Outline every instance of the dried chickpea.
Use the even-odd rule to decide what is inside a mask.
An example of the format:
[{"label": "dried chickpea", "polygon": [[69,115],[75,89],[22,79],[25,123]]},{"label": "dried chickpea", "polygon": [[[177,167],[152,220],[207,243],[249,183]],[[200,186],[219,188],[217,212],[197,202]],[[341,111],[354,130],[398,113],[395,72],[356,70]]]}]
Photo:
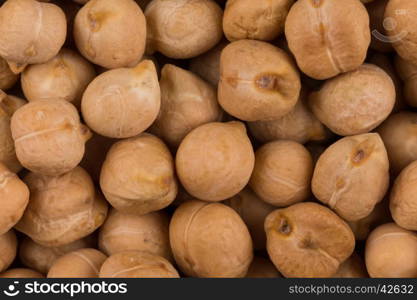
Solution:
[{"label": "dried chickpea", "polygon": [[170,241],[175,260],[181,270],[187,275],[193,277],[244,277],[253,258],[253,249],[250,234],[245,224],[236,212],[231,208],[225,205],[218,203],[210,203],[199,201],[192,201],[183,204],[175,211],[170,224]]},{"label": "dried chickpea", "polygon": [[114,138],[126,138],[135,136],[146,130],[154,121],[158,115],[161,103],[160,90],[156,69],[152,61],[146,60],[141,62],[133,68],[122,68],[110,70],[103,73],[96,77],[88,86],[83,95],[81,107],[82,113],[86,123],[92,130],[104,136]]},{"label": "dried chickpea", "polygon": [[260,0],[256,1],[250,0],[227,0],[223,18],[223,30],[228,40],[233,41],[243,39],[249,39],[269,41],[278,37],[284,30],[285,19],[291,6],[295,0]]},{"label": "dried chickpea", "polygon": [[285,33],[288,43],[289,48],[294,55],[299,67],[304,73],[313,78],[322,80],[330,78],[342,73],[354,70],[364,62],[371,39],[369,24],[369,17],[364,5],[357,0],[298,0],[291,8],[286,19],[285,28]]},{"label": "dried chickpea", "polygon": [[0,254],[1,252],[0,261],[0,272],[7,270],[14,260],[16,256],[17,250],[17,239],[15,234],[13,230],[12,230],[0,235]]},{"label": "dried chickpea", "polygon": [[138,215],[142,215],[165,208],[172,203],[176,196],[178,188],[174,173],[174,164],[172,156],[165,144],[158,137],[144,133],[136,137],[120,141],[116,143],[111,147],[103,164],[100,177],[100,186],[106,198],[112,206],[121,212]]},{"label": "dried chickpea", "polygon": [[49,270],[55,261],[55,260],[64,255],[79,249],[88,248],[94,246],[94,240],[91,235],[87,237],[76,241],[71,243],[56,247],[46,247],[39,244],[27,237],[22,240],[19,246],[19,258],[23,265],[34,270],[39,272],[43,274],[47,274]]},{"label": "dried chickpea", "polygon": [[55,260],[49,271],[47,275],[48,278],[97,278],[99,274],[100,269],[102,265],[107,258],[107,256],[95,249],[89,248],[85,248],[74,251],[64,255]]},{"label": "dried chickpea", "polygon": [[147,23],[147,53],[150,54],[157,51],[168,57],[178,59],[185,59],[195,57],[207,51],[216,45],[221,39],[223,34],[222,29],[222,10],[217,3],[211,0],[153,0],[147,6],[145,12]]},{"label": "dried chickpea", "polygon": [[167,64],[163,67],[160,81],[161,93],[161,109],[157,118],[153,124],[150,131],[160,137],[170,145],[176,148],[186,135],[193,129],[206,123],[218,121],[221,119],[222,111],[217,102],[217,97],[215,89],[197,76],[190,72],[170,64]]},{"label": "dried chickpea", "polygon": [[82,93],[95,76],[95,71],[92,65],[77,53],[68,49],[61,49],[57,56],[44,63],[28,66],[22,74],[21,79],[22,89],[28,101],[42,100],[53,100],[60,99],[68,101],[79,107],[81,102]]},{"label": "dried chickpea", "polygon": [[417,107],[417,67],[408,61],[404,60],[400,56],[396,56],[395,60],[395,64],[398,74],[403,81],[403,92],[405,100],[409,105],[413,107]]},{"label": "dried chickpea", "polygon": [[356,221],[364,218],[370,214],[377,203],[381,201],[387,192],[389,184],[389,165],[388,156],[382,140],[378,134],[374,133],[365,134],[347,137],[341,139],[326,149],[319,159],[315,167],[312,183],[312,190],[316,198],[334,210],[344,219],[350,221]]},{"label": "dried chickpea", "polygon": [[331,277],[336,278],[367,278],[370,276],[368,276],[365,264],[359,255],[355,252],[346,260],[346,261],[341,264],[337,272]]},{"label": "dried chickpea", "polygon": [[109,69],[127,67],[132,66],[138,62],[143,55],[145,50],[146,36],[146,21],[143,13],[139,6],[132,0],[91,0],[80,9],[76,16],[74,23],[74,37],[77,47],[81,54],[93,63]]},{"label": "dried chickpea", "polygon": [[82,159],[85,149],[85,143],[91,136],[90,130],[85,126],[80,123],[80,119],[76,108],[71,104],[64,100],[38,100],[29,103],[19,108],[13,115],[11,121],[11,130],[14,141],[17,158],[23,166],[31,171],[45,175],[52,176],[59,175],[67,172],[77,166]]},{"label": "dried chickpea", "polygon": [[272,45],[265,42],[249,40],[239,40],[231,43],[224,48],[221,54],[220,63],[220,80],[218,88],[218,100],[223,109],[231,115],[242,120],[249,121],[264,121],[277,119],[290,112],[294,107],[299,97],[301,86],[298,72],[291,59],[284,51]]},{"label": "dried chickpea", "polygon": [[390,114],[394,106],[396,97],[395,88],[392,80],[387,73],[377,66],[369,64],[364,64],[357,69],[340,75],[325,82],[320,90],[311,94],[309,98],[312,111],[320,121],[336,134],[344,136],[360,134],[368,132],[372,130],[382,123]]},{"label": "dried chickpea", "polygon": [[13,268],[15,269],[10,269],[0,274],[0,278],[44,278],[44,275],[34,270],[23,268]]},{"label": "dried chickpea", "polygon": [[276,210],[269,215],[265,222],[265,229],[267,236],[267,250],[272,261],[283,276],[288,277],[329,277],[335,274],[342,263],[347,260],[354,250],[355,242],[354,236],[348,225],[340,218],[328,208],[312,202],[305,202],[296,204],[286,208]]},{"label": "dried chickpea", "polygon": [[104,253],[110,256],[116,253],[127,251],[143,251],[163,257],[172,262],[172,255],[169,240],[169,217],[165,212],[161,211],[153,212],[139,216],[120,212],[112,208],[106,221],[100,229],[99,236],[99,249]]},{"label": "dried chickpea", "polygon": [[7,63],[4,59],[0,57],[0,90],[6,90],[12,87],[17,81],[19,77],[11,71]]},{"label": "dried chickpea", "polygon": [[0,56],[8,62],[13,72],[19,73],[24,69],[27,64],[43,63],[54,57],[59,51],[65,41],[67,28],[65,14],[58,6],[48,3],[43,3],[33,0],[8,0],[1,6],[0,13]]},{"label": "dried chickpea", "polygon": [[250,266],[246,275],[246,278],[276,278],[281,277],[281,276],[271,261],[267,259],[260,257],[254,257],[254,258]]},{"label": "dried chickpea", "polygon": [[28,185],[30,192],[30,199],[29,204],[22,218],[14,228],[26,234],[37,243],[49,247],[61,246],[70,243],[87,236],[102,225],[107,215],[107,204],[100,193],[96,192],[92,181],[89,175],[79,166],[67,173],[59,176],[52,177],[31,173],[24,178],[24,182]]},{"label": "dried chickpea", "polygon": [[150,253],[137,251],[126,251],[124,252],[116,253],[108,258],[102,265],[99,275],[102,278],[175,278],[179,278],[179,274],[171,264],[164,258]]},{"label": "dried chickpea", "polygon": [[240,122],[232,121],[234,122],[222,123],[214,122],[202,125],[191,131],[183,140],[178,149],[176,157],[176,169],[178,177],[186,191],[198,199],[208,201],[222,201],[235,195],[243,189],[249,181],[254,165],[254,154],[252,146],[246,132],[244,124]]},{"label": "dried chickpea", "polygon": [[404,229],[393,223],[389,223],[377,227],[369,236],[366,243],[365,256],[365,261],[368,273],[373,278],[413,278],[417,277],[417,233]]},{"label": "dried chickpea", "polygon": [[17,175],[9,170],[4,164],[0,163],[0,208],[1,206],[0,215],[0,235],[5,233],[8,231],[19,221],[23,214],[29,201],[29,190],[27,186],[21,181]]}]

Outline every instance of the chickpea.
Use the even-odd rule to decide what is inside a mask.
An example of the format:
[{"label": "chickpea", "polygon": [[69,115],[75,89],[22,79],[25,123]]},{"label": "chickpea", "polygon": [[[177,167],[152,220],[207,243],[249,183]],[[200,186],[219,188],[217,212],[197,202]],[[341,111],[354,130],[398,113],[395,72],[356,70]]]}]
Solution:
[{"label": "chickpea", "polygon": [[0,278],[44,278],[44,275],[36,271],[30,269],[22,268],[13,268],[15,269],[10,269],[0,274]]},{"label": "chickpea", "polygon": [[369,277],[367,273],[365,264],[359,255],[355,252],[346,260],[346,261],[341,264],[338,270],[334,276],[333,274],[333,278],[367,278]]},{"label": "chickpea", "polygon": [[17,250],[17,238],[13,230],[12,230],[0,235],[0,254],[1,252],[0,261],[0,272],[7,270],[14,260],[16,256]]},{"label": "chickpea", "polygon": [[0,90],[5,90],[9,89],[17,82],[18,78],[19,78],[17,74],[14,74],[4,59],[0,57]]}]

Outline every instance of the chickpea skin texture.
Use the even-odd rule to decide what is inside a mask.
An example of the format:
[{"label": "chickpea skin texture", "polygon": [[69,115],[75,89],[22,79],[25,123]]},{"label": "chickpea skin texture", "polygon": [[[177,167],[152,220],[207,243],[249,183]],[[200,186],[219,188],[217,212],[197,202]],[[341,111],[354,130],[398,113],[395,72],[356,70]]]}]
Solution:
[{"label": "chickpea skin texture", "polygon": [[30,269],[22,268],[13,268],[15,269],[10,269],[0,274],[0,278],[44,278],[44,275],[36,271]]},{"label": "chickpea skin texture", "polygon": [[255,193],[264,201],[275,206],[286,206],[306,200],[311,195],[310,184],[313,172],[313,161],[310,153],[304,146],[298,143],[291,141],[281,140],[265,144],[256,151],[255,156],[255,166],[249,184]]},{"label": "chickpea skin texture", "polygon": [[357,0],[298,0],[292,6],[286,19],[285,28],[285,33],[288,43],[289,48],[294,55],[298,65],[301,70],[310,77],[321,80],[330,78],[342,73],[354,70],[364,62],[371,39],[369,24],[369,17],[364,5]]},{"label": "chickpea skin texture", "polygon": [[116,253],[108,258],[103,264],[100,271],[99,278],[178,278],[180,277],[176,269],[165,259],[159,256],[145,252],[135,251],[126,251],[124,252]]},{"label": "chickpea skin texture", "polygon": [[312,183],[312,190],[317,199],[326,204],[346,220],[351,221],[356,221],[364,218],[370,214],[377,203],[381,201],[387,192],[389,185],[389,165],[388,156],[382,140],[378,134],[374,133],[366,134],[342,138],[326,149],[319,159],[315,167]]},{"label": "chickpea skin texture", "polygon": [[266,121],[279,118],[288,113],[293,109],[298,99],[301,89],[301,85],[298,71],[287,54],[282,50],[272,45],[265,42],[249,40],[241,40],[229,44],[223,49],[220,60],[220,80],[218,88],[218,100],[223,109],[231,115],[239,119],[247,121]]},{"label": "chickpea skin texture", "polygon": [[213,122],[198,127],[190,132],[183,140],[178,149],[176,157],[176,169],[178,177],[186,191],[198,199],[208,201],[221,201],[234,196],[244,188],[249,181],[255,162],[253,148],[246,133],[245,124],[234,121],[226,123]]},{"label": "chickpea skin texture", "polygon": [[415,232],[409,231],[400,227],[394,223],[389,223],[377,227],[369,236],[366,243],[365,256],[365,261],[368,272],[371,278],[413,278],[417,277],[417,235]]},{"label": "chickpea skin texture", "polygon": [[17,158],[23,166],[31,171],[45,175],[54,176],[65,173],[77,166],[82,159],[85,149],[85,143],[91,136],[91,132],[87,127],[80,123],[80,119],[76,108],[71,104],[64,100],[38,100],[27,104],[18,109],[13,115],[11,121],[11,129],[16,151]]},{"label": "chickpea skin texture", "polygon": [[165,208],[173,202],[177,194],[178,187],[174,172],[174,162],[172,156],[167,147],[160,139],[147,133],[144,133],[136,137],[120,141],[116,143],[111,147],[103,164],[100,177],[100,186],[106,198],[113,207],[122,212],[130,214],[142,215]]},{"label": "chickpea skin texture", "polygon": [[329,277],[335,274],[340,266],[353,252],[355,245],[355,241],[354,236],[348,225],[339,217],[329,209],[316,203],[308,202],[293,205],[283,209],[274,210],[265,220],[265,229],[267,236],[267,248],[269,256],[274,264],[283,276],[288,277]]},{"label": "chickpea skin texture", "polygon": [[16,256],[17,250],[17,238],[15,232],[12,230],[0,235],[0,254],[1,252],[0,261],[0,272],[7,270],[14,260]]},{"label": "chickpea skin texture", "polygon": [[133,68],[122,68],[110,70],[103,73],[96,77],[88,86],[83,95],[81,107],[82,113],[86,123],[92,130],[104,136],[112,138],[126,138],[135,136],[146,130],[156,119],[160,109],[161,101],[159,84],[155,66],[151,60],[144,60]]},{"label": "chickpea skin texture", "polygon": [[176,59],[186,59],[195,57],[207,51],[216,45],[221,39],[223,35],[222,28],[222,18],[223,12],[216,2],[209,0],[153,0],[147,6],[145,12],[147,23],[147,54],[152,54],[157,51],[168,57]]},{"label": "chickpea skin texture", "polygon": [[111,69],[116,68],[129,67],[137,63],[144,54],[146,41],[146,21],[143,13],[139,6],[132,0],[91,0],[80,9],[76,16],[74,23],[74,38],[78,49],[83,56],[92,62],[105,68]]},{"label": "chickpea skin texture", "polygon": [[237,213],[231,208],[225,205],[218,203],[210,203],[199,201],[191,201],[181,205],[175,212],[170,223],[170,241],[175,260],[182,272],[191,277],[216,277],[225,278],[244,277],[253,258],[253,250],[251,238],[248,229]]}]

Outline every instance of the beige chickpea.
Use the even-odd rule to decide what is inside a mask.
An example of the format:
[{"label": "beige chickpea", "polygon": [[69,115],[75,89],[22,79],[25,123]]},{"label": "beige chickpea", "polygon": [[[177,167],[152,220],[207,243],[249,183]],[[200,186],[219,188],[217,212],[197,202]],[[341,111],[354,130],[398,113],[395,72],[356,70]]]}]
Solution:
[{"label": "beige chickpea", "polygon": [[365,256],[365,261],[368,273],[373,278],[413,278],[417,277],[417,235],[415,232],[409,231],[400,227],[394,223],[387,223],[376,228],[369,236],[366,243]]},{"label": "beige chickpea", "polygon": [[34,270],[23,268],[13,268],[15,269],[10,269],[0,274],[0,278],[44,278],[44,275]]},{"label": "beige chickpea", "polygon": [[19,246],[19,258],[23,265],[34,270],[43,274],[47,274],[49,270],[55,261],[55,260],[64,255],[79,249],[87,248],[95,246],[94,240],[92,236],[87,237],[61,246],[55,247],[46,247],[39,244],[27,237],[22,240]]},{"label": "beige chickpea", "polygon": [[0,272],[7,270],[14,260],[16,256],[17,250],[17,244],[18,244],[17,240],[16,235],[13,230],[12,230],[0,235],[0,254],[1,252],[0,261]]},{"label": "beige chickpea", "polygon": [[165,144],[158,137],[144,133],[136,137],[120,141],[114,144],[109,151],[102,167],[100,178],[100,186],[106,198],[112,206],[121,212],[138,215],[142,215],[165,208],[174,201],[178,188],[174,173],[174,164],[172,156]]},{"label": "beige chickpea", "polygon": [[417,229],[417,187],[416,183],[417,177],[417,160],[405,167],[395,181],[390,196],[390,211],[395,223],[405,229],[416,231]]},{"label": "beige chickpea", "polygon": [[394,106],[396,97],[395,88],[392,80],[387,73],[377,66],[369,64],[364,64],[356,70],[340,75],[325,82],[321,89],[317,92],[312,93],[309,98],[312,111],[320,121],[336,134],[344,136],[360,134],[368,132],[372,130],[382,123],[390,114]]},{"label": "beige chickpea", "polygon": [[400,173],[402,169],[415,160],[417,160],[417,113],[409,112],[404,111],[390,116],[381,126],[377,128],[377,131],[380,135],[384,143],[387,150],[390,163],[390,167],[394,174]]},{"label": "beige chickpea", "polygon": [[89,84],[82,98],[82,103],[81,107],[83,116],[88,126],[93,130],[101,135],[113,138],[126,138],[135,136],[143,132],[151,125],[158,115],[161,103],[160,90],[157,73],[154,65],[151,60],[146,60],[139,63],[135,68],[125,68],[115,69],[102,73]]},{"label": "beige chickpea", "polygon": [[0,90],[6,90],[12,87],[17,81],[19,77],[17,74],[14,74],[4,59],[0,57]]},{"label": "beige chickpea", "polygon": [[198,127],[190,132],[183,140],[178,149],[176,157],[176,169],[178,177],[186,191],[195,197],[201,200],[212,201],[222,201],[235,195],[243,189],[249,181],[254,165],[254,155],[253,148],[247,135],[244,123],[233,121],[233,122],[223,123],[213,122]]},{"label": "beige chickpea", "polygon": [[368,276],[365,264],[361,257],[355,252],[347,259],[347,260],[340,265],[338,271],[331,277],[336,278],[367,278],[370,276]]},{"label": "beige chickpea", "polygon": [[283,209],[276,210],[269,215],[265,222],[265,229],[267,236],[267,249],[271,260],[283,276],[288,277],[326,277],[333,276],[337,271],[340,266],[353,252],[355,245],[354,235],[346,223],[328,208],[312,202],[305,202],[293,205]]},{"label": "beige chickpea", "polygon": [[27,186],[21,181],[17,175],[9,170],[4,164],[0,163],[0,208],[1,206],[0,215],[0,234],[4,234],[8,231],[19,221],[23,214],[29,201],[29,190]]},{"label": "beige chickpea", "polygon": [[93,63],[109,69],[133,66],[144,54],[146,39],[146,21],[143,13],[139,6],[132,0],[91,0],[83,6],[77,14],[74,23],[74,37],[77,47],[81,54]]},{"label": "beige chickpea", "polygon": [[294,55],[298,65],[303,72],[312,78],[321,80],[330,78],[342,73],[354,70],[364,62],[371,39],[369,24],[369,16],[363,4],[356,0],[341,0],[337,1],[327,0],[298,0],[291,8],[287,17],[285,25],[285,33],[290,50]]},{"label": "beige chickpea", "polygon": [[297,70],[289,56],[282,50],[268,43],[259,41],[247,40],[241,40],[230,43],[223,49],[220,60],[220,80],[218,88],[218,100],[223,109],[231,115],[242,120],[249,121],[265,121],[279,118],[288,113],[293,109],[298,99],[301,87],[299,75]]},{"label": "beige chickpea", "polygon": [[251,235],[253,241],[254,249],[257,250],[264,250],[266,247],[266,235],[264,229],[264,222],[268,214],[273,211],[275,207],[265,202],[258,197],[251,189],[247,187],[239,193],[233,197],[223,203],[233,208],[240,216],[247,226]]},{"label": "beige chickpea", "polygon": [[210,203],[199,201],[192,201],[183,204],[175,211],[170,224],[170,241],[175,260],[180,268],[186,275],[194,277],[244,277],[253,258],[253,247],[249,231],[244,223],[237,213],[231,208],[225,205],[218,203]]},{"label": "beige chickpea", "polygon": [[57,56],[46,62],[41,64],[32,65],[26,68],[21,77],[21,81],[22,89],[28,101],[45,100],[53,100],[60,99],[68,101],[79,107],[81,102],[82,93],[95,76],[95,71],[92,65],[82,57],[74,51],[67,49],[62,49]]},{"label": "beige chickpea", "polygon": [[417,22],[417,2],[406,0],[390,0],[386,6],[384,18],[389,21],[388,26],[385,26],[387,37],[388,35],[388,40],[393,46],[397,53],[404,59],[410,61],[410,63],[417,65],[417,33],[415,29]]},{"label": "beige chickpea", "polygon": [[246,278],[277,278],[281,277],[281,276],[271,261],[262,257],[254,257],[254,258],[250,266],[246,275]]},{"label": "beige chickpea", "polygon": [[8,62],[13,72],[20,73],[27,64],[43,63],[54,57],[59,51],[65,41],[66,35],[66,22],[65,15],[59,7],[53,4],[40,2],[33,0],[8,0],[2,6],[0,10],[0,56]]},{"label": "beige chickpea", "polygon": [[163,68],[160,82],[161,92],[161,109],[157,118],[151,128],[151,132],[162,138],[166,142],[173,147],[177,147],[186,135],[193,129],[206,123],[218,121],[221,119],[222,111],[217,102],[217,97],[215,89],[197,76],[190,72],[170,64],[166,64]]},{"label": "beige chickpea", "polygon": [[263,200],[275,206],[286,206],[306,200],[310,195],[310,184],[313,171],[313,161],[311,156],[307,149],[302,145],[292,141],[281,140],[265,144],[255,152],[255,166],[249,184],[255,193]]},{"label": "beige chickpea", "polygon": [[299,98],[295,106],[291,111],[280,118],[275,119],[277,120],[266,121],[248,122],[248,126],[250,131],[257,140],[264,143],[276,140],[291,140],[303,144],[309,141],[320,141],[325,140],[328,136],[328,131],[325,127],[314,115],[310,110],[307,103],[307,92],[302,90]]},{"label": "beige chickpea", "polygon": [[16,110],[27,103],[26,101],[20,98],[11,95],[7,95],[0,90],[0,162],[7,166],[11,171],[16,173],[20,171],[22,167],[16,156],[16,153],[13,139],[11,129],[11,120],[12,116]]},{"label": "beige chickpea", "polygon": [[71,104],[64,100],[38,100],[27,104],[18,109],[13,115],[11,121],[11,129],[17,157],[20,163],[26,168],[34,172],[50,176],[59,175],[69,171],[78,165],[84,155],[85,147],[85,142],[91,137],[91,133],[88,128],[80,123],[80,119],[76,108]]},{"label": "beige chickpea", "polygon": [[403,81],[403,92],[405,101],[412,107],[417,107],[417,66],[403,59],[399,56],[396,56],[395,60],[395,64],[398,74]]},{"label": "beige chickpea", "polygon": [[387,192],[389,184],[389,165],[388,156],[382,140],[378,134],[374,133],[366,134],[342,138],[330,146],[325,151],[320,157],[315,167],[312,183],[312,190],[316,198],[337,212],[340,216],[349,221],[354,221],[362,219],[369,215],[372,211],[377,203],[381,201]]},{"label": "beige chickpea", "polygon": [[97,278],[99,274],[100,269],[102,265],[107,258],[103,253],[95,249],[89,248],[84,248],[69,253],[62,256],[55,260],[49,271],[47,275],[48,278]]},{"label": "beige chickpea", "polygon": [[30,199],[29,204],[22,218],[14,228],[26,234],[36,242],[42,245],[49,247],[61,246],[72,242],[87,236],[102,225],[107,215],[107,204],[100,193],[96,192],[92,181],[89,175],[79,166],[67,173],[59,176],[52,177],[31,173],[24,178],[24,182],[28,185],[30,192]]},{"label": "beige chickpea", "polygon": [[126,251],[124,252],[116,253],[108,258],[102,265],[99,275],[102,278],[174,278],[178,278],[180,277],[176,269],[164,258],[150,253],[137,251]]},{"label": "beige chickpea", "polygon": [[233,41],[243,39],[249,39],[269,41],[278,37],[284,30],[285,19],[291,6],[294,2],[294,0],[262,0],[255,1],[251,0],[228,0],[225,8],[223,20],[223,30],[228,40]]},{"label": "beige chickpea", "polygon": [[172,262],[172,255],[169,240],[169,217],[165,212],[161,211],[153,212],[140,216],[120,212],[112,208],[106,221],[100,229],[99,236],[99,249],[110,256],[116,253],[127,251],[145,251],[163,257]]},{"label": "beige chickpea", "polygon": [[211,0],[153,0],[147,6],[145,12],[147,23],[147,53],[151,54],[157,51],[168,57],[178,59],[186,59],[195,57],[207,51],[216,45],[221,39],[223,34],[222,29],[222,10],[217,3]]}]

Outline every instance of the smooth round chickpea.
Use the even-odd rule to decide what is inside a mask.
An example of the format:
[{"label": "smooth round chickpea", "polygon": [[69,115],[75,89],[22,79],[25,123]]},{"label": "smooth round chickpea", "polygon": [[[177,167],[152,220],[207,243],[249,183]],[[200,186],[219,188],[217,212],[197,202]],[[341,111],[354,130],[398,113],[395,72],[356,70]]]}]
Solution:
[{"label": "smooth round chickpea", "polygon": [[310,77],[321,80],[330,78],[342,73],[354,70],[364,62],[371,39],[369,24],[369,16],[364,5],[357,0],[340,0],[336,1],[328,0],[298,0],[292,6],[286,19],[285,28],[285,33],[288,43],[289,48],[294,55],[298,65],[301,70]]},{"label": "smooth round chickpea", "polygon": [[316,165],[312,181],[312,190],[316,198],[334,210],[344,219],[350,221],[356,221],[364,218],[370,214],[377,203],[381,201],[387,192],[389,185],[389,165],[388,156],[382,140],[378,134],[373,133],[342,138],[330,146],[325,151],[320,157]]},{"label": "smooth round chickpea", "polygon": [[6,90],[12,87],[17,81],[19,77],[18,75],[13,73],[10,68],[6,61],[2,58],[0,56],[0,90]]},{"label": "smooth round chickpea", "polygon": [[147,24],[147,53],[150,54],[157,51],[168,57],[178,59],[186,59],[194,57],[204,53],[216,45],[221,39],[223,35],[222,26],[222,18],[223,12],[216,2],[209,0],[153,0],[146,7],[145,13]]},{"label": "smooth round chickpea", "polygon": [[331,277],[336,278],[367,278],[369,277],[367,273],[366,267],[364,262],[359,255],[355,252],[346,260],[346,261],[341,264],[337,272]]},{"label": "smooth round chickpea", "polygon": [[23,268],[13,268],[15,269],[10,269],[0,274],[0,278],[44,278],[44,275],[34,270]]},{"label": "smooth round chickpea", "polygon": [[154,121],[157,117],[160,109],[161,101],[160,89],[158,81],[158,77],[155,66],[151,60],[144,60],[133,68],[122,68],[110,70],[103,73],[96,77],[88,86],[83,94],[81,108],[83,116],[87,125],[94,131],[104,136],[112,138],[126,138],[135,136],[146,130]]},{"label": "smooth round chickpea", "polygon": [[11,69],[15,73],[21,73],[27,64],[32,64],[43,63],[54,57],[59,51],[65,41],[67,28],[65,14],[59,7],[53,4],[40,2],[33,0],[8,0],[2,6],[0,10],[0,56],[7,61]]},{"label": "smooth round chickpea", "polygon": [[77,53],[68,49],[61,49],[57,56],[42,64],[31,65],[26,68],[21,77],[21,81],[22,89],[28,101],[45,100],[53,100],[60,99],[68,101],[79,107],[81,102],[82,93],[95,76],[95,71],[92,65]]},{"label": "smooth round chickpea", "polygon": [[0,254],[1,252],[0,261],[0,272],[7,270],[14,260],[16,256],[17,250],[17,244],[18,244],[17,240],[16,235],[13,230],[12,230],[0,235]]},{"label": "smooth round chickpea", "polygon": [[249,181],[254,165],[254,154],[252,145],[247,135],[244,123],[234,121],[233,122],[223,123],[213,122],[198,127],[190,132],[183,140],[178,149],[176,157],[176,169],[178,177],[186,191],[198,199],[208,201],[221,201],[234,196],[244,188]]},{"label": "smooth round chickpea", "polygon": [[178,188],[174,172],[174,164],[172,156],[165,144],[158,137],[144,133],[136,137],[120,141],[116,143],[111,147],[103,164],[100,177],[100,186],[106,198],[114,208],[122,212],[130,214],[141,215],[160,210],[166,207],[173,202],[176,196]]},{"label": "smooth round chickpea", "polygon": [[176,269],[164,258],[150,253],[137,251],[126,251],[124,252],[116,253],[108,258],[103,264],[100,270],[99,277],[102,278],[178,278],[180,277]]},{"label": "smooth round chickpea", "polygon": [[97,278],[99,274],[99,271],[102,265],[107,258],[103,253],[95,249],[89,248],[77,250],[64,255],[55,260],[49,271],[47,275],[48,278]]},{"label": "smooth round chickpea", "polygon": [[277,278],[282,277],[277,270],[271,261],[262,257],[254,257],[254,258],[250,266],[246,275],[246,278]]},{"label": "smooth round chickpea", "polygon": [[53,177],[30,173],[24,178],[24,182],[28,185],[30,192],[30,197],[29,204],[23,216],[15,228],[29,236],[37,243],[49,247],[61,246],[70,243],[87,236],[93,232],[102,225],[107,215],[107,204],[99,192],[96,192],[94,185],[89,175],[80,167],[77,167],[67,173],[59,176]]},{"label": "smooth round chickpea", "polygon": [[264,201],[275,206],[286,206],[306,200],[311,195],[310,184],[313,172],[313,160],[308,150],[302,145],[297,142],[281,140],[265,144],[256,151],[255,156],[255,166],[249,184],[255,193]]},{"label": "smooth round chickpea", "polygon": [[348,225],[339,217],[328,208],[312,202],[305,202],[293,205],[283,209],[276,210],[267,217],[265,223],[265,229],[267,236],[267,249],[271,260],[283,276],[288,277],[329,277],[334,275],[345,260],[349,258],[353,251],[355,246],[355,241],[354,236]]},{"label": "smooth round chickpea", "polygon": [[400,227],[394,223],[389,223],[377,227],[369,236],[366,243],[365,256],[365,263],[370,277],[375,278],[413,278],[417,277],[417,235],[415,232],[409,231]]},{"label": "smooth round chickpea", "polygon": [[170,64],[167,64],[163,67],[160,81],[161,93],[161,109],[158,116],[152,126],[150,131],[160,137],[171,146],[177,147],[186,135],[193,129],[201,125],[211,122],[219,121],[222,116],[222,111],[217,102],[216,90],[209,84],[190,72]]},{"label": "smooth round chickpea", "polygon": [[395,87],[392,80],[387,73],[377,66],[369,64],[364,64],[355,70],[338,76],[325,82],[320,90],[311,94],[309,98],[312,111],[320,121],[336,134],[344,136],[360,134],[368,132],[372,130],[382,123],[390,114],[393,109],[395,103],[396,97]]},{"label": "smooth round chickpea", "polygon": [[277,38],[284,30],[285,19],[291,6],[295,0],[260,0],[256,1],[250,0],[227,0],[223,18],[223,30],[228,40],[232,41],[246,39],[269,41]]},{"label": "smooth round chickpea", "polygon": [[247,121],[266,121],[280,118],[291,111],[294,107],[299,97],[301,86],[299,74],[290,57],[282,50],[268,43],[259,41],[247,40],[240,40],[229,44],[222,50],[220,61],[220,80],[218,88],[218,100],[223,109],[231,115],[239,119]]},{"label": "smooth round chickpea", "polygon": [[144,54],[146,41],[146,22],[144,14],[138,5],[132,0],[91,0],[80,9],[75,18],[74,25],[74,38],[78,49],[82,55],[93,63],[109,69],[127,67],[132,66],[137,63]]},{"label": "smooth round chickpea", "polygon": [[50,176],[54,176],[66,173],[78,165],[84,155],[85,147],[85,143],[91,136],[90,130],[85,126],[80,123],[80,119],[76,108],[71,104],[64,100],[38,100],[27,104],[18,109],[13,115],[11,121],[11,130],[14,141],[17,158],[23,166],[33,172]]},{"label": "smooth round chickpea", "polygon": [[172,254],[169,242],[169,217],[165,212],[161,211],[154,212],[140,216],[120,212],[112,208],[106,221],[100,229],[99,236],[99,249],[109,256],[120,252],[129,251],[143,251],[163,257],[172,262]]},{"label": "smooth round chickpea", "polygon": [[175,260],[182,272],[191,277],[244,277],[246,274],[253,257],[253,248],[250,234],[245,224],[236,212],[231,208],[225,205],[218,203],[210,203],[199,201],[191,201],[181,205],[175,212],[170,223],[170,241]]}]

